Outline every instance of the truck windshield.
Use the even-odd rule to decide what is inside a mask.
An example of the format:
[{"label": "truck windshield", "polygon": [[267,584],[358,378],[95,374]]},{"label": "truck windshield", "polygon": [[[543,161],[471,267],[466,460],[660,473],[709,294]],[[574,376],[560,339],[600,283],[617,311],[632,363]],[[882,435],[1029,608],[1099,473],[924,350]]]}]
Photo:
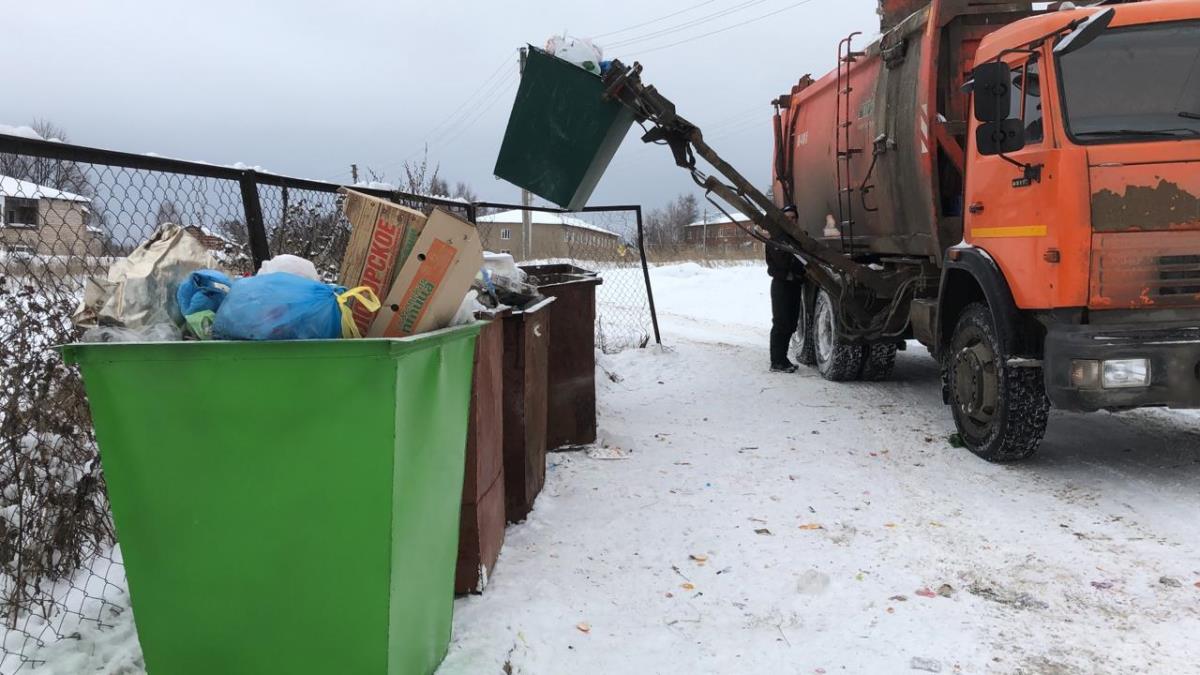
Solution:
[{"label": "truck windshield", "polygon": [[1110,29],[1085,46],[1059,58],[1068,132],[1082,142],[1122,140],[1164,140],[1200,136],[1200,21],[1186,21]]}]

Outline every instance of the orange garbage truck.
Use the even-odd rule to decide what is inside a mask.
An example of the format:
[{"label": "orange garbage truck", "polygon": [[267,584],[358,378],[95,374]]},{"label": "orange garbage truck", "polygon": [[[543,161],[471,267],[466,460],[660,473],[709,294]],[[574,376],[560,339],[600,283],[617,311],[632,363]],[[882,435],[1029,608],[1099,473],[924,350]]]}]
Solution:
[{"label": "orange garbage truck", "polygon": [[1051,406],[1076,412],[1151,406],[1200,408],[1200,0],[1151,0],[1074,8],[1070,3],[1036,10],[1031,4],[980,0],[883,0],[880,39],[859,50],[852,36],[840,42],[835,71],[815,81],[807,75],[776,100],[773,203],[796,208],[798,228],[852,260],[882,272],[908,270],[914,285],[894,307],[908,322],[891,335],[856,336],[839,329],[847,296],[811,283],[794,346],[795,356],[830,379],[881,378],[889,372],[898,345],[911,336],[927,347],[942,366],[943,393],[965,446],[990,461],[1017,460],[1037,451]]},{"label": "orange garbage truck", "polygon": [[640,63],[605,62],[599,80],[567,66],[562,79],[524,74],[505,142],[519,161],[498,160],[497,173],[557,203],[585,199],[632,120],[647,129],[641,140],[666,145],[705,193],[740,211],[770,236],[751,231],[769,245],[787,249],[804,263],[806,289],[793,355],[831,380],[877,380],[889,377],[898,351],[913,338],[928,348],[941,367],[943,392],[964,446],[990,461],[1022,460],[1037,451],[1052,407],[1076,411],[1117,410],[1151,406],[1200,408],[1200,0],[1109,1],[1084,7],[1006,0],[880,0],[880,38],[860,49],[854,33],[839,43],[834,70],[818,80],[806,75],[775,100],[773,178],[769,197],[724,160],[667,97],[642,81]]}]

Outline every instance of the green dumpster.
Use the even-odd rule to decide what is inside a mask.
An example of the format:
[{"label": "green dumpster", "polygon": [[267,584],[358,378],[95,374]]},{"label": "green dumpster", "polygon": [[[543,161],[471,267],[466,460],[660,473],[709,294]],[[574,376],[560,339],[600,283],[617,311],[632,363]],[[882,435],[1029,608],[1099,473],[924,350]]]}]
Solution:
[{"label": "green dumpster", "polygon": [[633,122],[633,112],[617,102],[603,99],[604,87],[600,77],[531,46],[528,50],[523,72],[494,171],[495,175],[566,209],[577,210],[584,206]]},{"label": "green dumpster", "polygon": [[203,342],[76,344],[61,347],[65,359],[80,366],[90,402],[146,667],[151,675],[314,674],[345,673],[402,675],[433,672],[445,654],[451,633],[452,602],[474,344],[479,323],[402,339],[265,342]]}]

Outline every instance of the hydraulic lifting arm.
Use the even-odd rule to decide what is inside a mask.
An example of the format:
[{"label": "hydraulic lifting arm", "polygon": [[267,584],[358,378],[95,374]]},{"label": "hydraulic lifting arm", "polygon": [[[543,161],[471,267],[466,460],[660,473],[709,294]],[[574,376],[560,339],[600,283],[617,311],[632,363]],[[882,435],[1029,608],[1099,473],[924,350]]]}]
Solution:
[{"label": "hydraulic lifting arm", "polygon": [[[664,143],[670,146],[677,165],[688,170],[694,181],[708,193],[715,194],[772,236],[785,242],[773,241],[751,233],[768,245],[784,247],[806,262],[806,276],[839,300],[842,332],[850,337],[871,340],[902,333],[908,320],[905,312],[897,326],[897,309],[916,280],[911,273],[881,271],[857,262],[810,236],[767,197],[717,154],[704,140],[700,129],[675,113],[674,104],[640,79],[641,65],[626,66],[616,59],[604,74],[605,96],[631,108],[638,123],[654,125],[642,137],[643,142]],[[713,167],[729,184],[696,168],[697,155]]]}]

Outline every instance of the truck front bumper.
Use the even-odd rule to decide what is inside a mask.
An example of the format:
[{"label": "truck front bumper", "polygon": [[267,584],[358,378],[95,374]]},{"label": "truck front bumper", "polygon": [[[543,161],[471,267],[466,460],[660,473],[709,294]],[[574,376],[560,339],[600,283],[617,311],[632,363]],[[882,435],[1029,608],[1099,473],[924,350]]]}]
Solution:
[{"label": "truck front bumper", "polygon": [[[1157,323],[1136,326],[1101,324],[1079,325],[1053,324],[1048,327],[1043,362],[1046,390],[1051,402],[1056,408],[1075,411],[1113,410],[1155,406],[1182,408],[1200,408],[1200,324]],[[1115,359],[1148,359],[1150,382],[1146,387],[1105,388],[1101,386],[1079,387],[1072,383],[1072,363],[1077,360],[1105,361]]]}]

